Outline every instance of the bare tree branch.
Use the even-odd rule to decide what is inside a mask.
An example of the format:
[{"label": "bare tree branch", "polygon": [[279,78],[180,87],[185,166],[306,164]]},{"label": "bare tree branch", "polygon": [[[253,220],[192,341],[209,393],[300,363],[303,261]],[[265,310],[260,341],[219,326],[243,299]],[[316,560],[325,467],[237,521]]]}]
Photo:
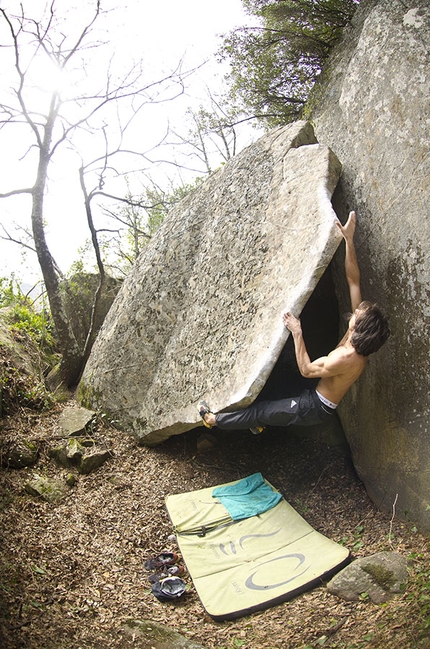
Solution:
[{"label": "bare tree branch", "polygon": [[[145,106],[173,100],[185,92],[185,81],[194,70],[183,70],[183,61],[170,73],[155,81],[145,79],[142,63],[131,65],[129,69],[115,76],[113,60],[108,61],[103,74],[99,74],[97,91],[87,81],[88,56],[100,43],[91,43],[90,38],[97,21],[103,12],[99,0],[76,36],[69,35],[67,27],[62,32],[58,25],[58,2],[52,1],[42,20],[27,17],[22,6],[20,15],[12,16],[0,7],[0,17],[7,25],[16,76],[13,94],[0,103],[0,129],[21,128],[27,123],[29,129],[26,156],[30,151],[37,154],[34,186],[26,188],[2,188],[0,196],[4,200],[22,194],[31,195],[31,219],[34,247],[42,272],[62,354],[62,377],[69,385],[78,379],[94,337],[94,318],[83,350],[79,345],[65,313],[59,282],[59,270],[47,245],[44,203],[48,179],[48,171],[58,151],[66,146],[80,153],[81,161],[79,175],[88,225],[100,275],[100,284],[93,307],[93,317],[96,312],[105,272],[99,243],[92,208],[95,198],[130,204],[109,187],[109,183],[125,174],[122,160],[131,159],[135,167],[137,160],[152,164],[148,156],[140,150],[132,150],[126,140],[131,127],[141,118]],[[75,78],[68,96],[55,87],[48,95],[46,110],[40,101],[34,99],[36,89],[31,80],[31,69],[40,61],[49,63],[63,73],[72,72]],[[91,137],[96,153],[89,162],[81,150],[82,142],[76,137],[81,133]],[[5,232],[5,238],[18,244],[18,239]],[[46,92],[40,96],[46,104]],[[147,233],[135,231],[143,237]]]}]

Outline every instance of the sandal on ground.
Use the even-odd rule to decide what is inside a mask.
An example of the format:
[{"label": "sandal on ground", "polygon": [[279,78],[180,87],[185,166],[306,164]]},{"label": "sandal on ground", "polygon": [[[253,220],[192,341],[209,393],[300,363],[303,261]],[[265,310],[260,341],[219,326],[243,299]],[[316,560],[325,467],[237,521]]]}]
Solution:
[{"label": "sandal on ground", "polygon": [[180,577],[169,577],[156,582],[152,585],[152,592],[159,601],[164,602],[171,600],[174,600],[182,596],[186,590],[186,584]]},{"label": "sandal on ground", "polygon": [[198,408],[199,414],[202,419],[204,426],[210,429],[214,426],[209,424],[205,421],[204,416],[207,414],[213,414],[212,412],[205,401],[201,401],[198,406]]},{"label": "sandal on ground", "polygon": [[172,565],[176,563],[178,559],[178,554],[171,552],[165,552],[156,557],[151,558],[146,561],[144,565],[145,569],[150,570],[155,570],[164,568],[166,566]]},{"label": "sandal on ground", "polygon": [[185,568],[181,565],[175,564],[177,565],[167,566],[159,573],[152,574],[148,578],[150,583],[154,583],[168,577],[178,577],[184,574]]}]

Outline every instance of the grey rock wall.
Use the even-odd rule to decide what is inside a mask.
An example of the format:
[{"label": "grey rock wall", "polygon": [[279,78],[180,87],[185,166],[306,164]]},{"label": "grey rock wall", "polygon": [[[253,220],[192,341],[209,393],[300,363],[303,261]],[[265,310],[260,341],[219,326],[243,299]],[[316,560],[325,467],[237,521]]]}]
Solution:
[{"label": "grey rock wall", "polygon": [[270,132],[223,167],[174,209],[158,231],[122,286],[95,343],[79,388],[79,398],[88,407],[106,412],[122,427],[133,433],[140,442],[151,445],[200,425],[197,403],[204,398],[214,411],[249,405],[261,391],[289,335],[282,323],[282,314],[287,308],[299,315],[341,241],[330,200],[342,168],[328,147],[317,144],[312,127],[307,122],[299,122]]},{"label": "grey rock wall", "polygon": [[[377,505],[388,512],[419,523],[422,528],[430,530],[430,374],[429,351],[430,325],[430,92],[430,8],[427,0],[374,0],[360,3],[351,28],[330,61],[323,88],[318,88],[319,100],[312,116],[318,140],[332,148],[343,164],[343,173],[334,200],[337,213],[344,219],[350,209],[357,209],[358,219],[356,241],[365,298],[379,302],[389,316],[393,335],[385,347],[370,360],[365,373],[341,403],[339,412],[353,455],[354,464],[369,493]],[[344,311],[348,309],[343,273],[343,260],[340,254],[335,257],[340,300]]]}]

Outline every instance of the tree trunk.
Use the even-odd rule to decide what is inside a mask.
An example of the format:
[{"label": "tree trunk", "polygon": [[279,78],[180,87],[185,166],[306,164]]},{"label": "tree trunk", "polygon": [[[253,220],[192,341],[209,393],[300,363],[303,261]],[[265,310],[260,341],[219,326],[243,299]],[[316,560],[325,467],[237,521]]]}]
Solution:
[{"label": "tree trunk", "polygon": [[52,103],[49,117],[45,126],[44,139],[39,151],[39,161],[37,179],[32,191],[32,228],[35,246],[47,293],[51,312],[55,327],[60,352],[62,356],[60,367],[60,380],[68,387],[74,386],[82,370],[83,356],[73,332],[65,311],[57,274],[53,259],[47,245],[43,220],[43,204],[49,158],[49,149],[51,141],[53,124],[55,120],[55,110]]}]

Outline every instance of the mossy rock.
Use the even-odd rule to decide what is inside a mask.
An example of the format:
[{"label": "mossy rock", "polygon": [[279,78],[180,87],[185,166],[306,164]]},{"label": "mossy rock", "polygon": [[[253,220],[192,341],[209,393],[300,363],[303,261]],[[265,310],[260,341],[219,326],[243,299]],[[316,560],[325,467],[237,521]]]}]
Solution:
[{"label": "mossy rock", "polygon": [[28,441],[22,440],[18,442],[10,441],[3,446],[1,454],[2,461],[2,465],[8,468],[19,469],[32,466],[36,463],[39,455],[39,448],[33,443]]},{"label": "mossy rock", "polygon": [[39,497],[50,503],[56,503],[61,501],[68,495],[68,488],[66,484],[57,480],[37,476],[25,485],[26,492],[33,496]]},{"label": "mossy rock", "polygon": [[87,455],[84,455],[81,460],[78,467],[78,472],[85,475],[90,473],[94,471],[104,464],[111,456],[112,454],[110,451],[107,450],[103,451],[97,451]]},{"label": "mossy rock", "polygon": [[125,626],[122,630],[125,634],[133,638],[133,646],[137,649],[205,649],[204,646],[200,645],[180,634],[175,630],[163,624],[150,620],[128,620]]},{"label": "mossy rock", "polygon": [[81,461],[86,449],[77,439],[71,438],[66,443],[54,448],[49,451],[49,456],[56,461],[58,465],[64,468],[69,468],[73,466],[77,466]]}]

